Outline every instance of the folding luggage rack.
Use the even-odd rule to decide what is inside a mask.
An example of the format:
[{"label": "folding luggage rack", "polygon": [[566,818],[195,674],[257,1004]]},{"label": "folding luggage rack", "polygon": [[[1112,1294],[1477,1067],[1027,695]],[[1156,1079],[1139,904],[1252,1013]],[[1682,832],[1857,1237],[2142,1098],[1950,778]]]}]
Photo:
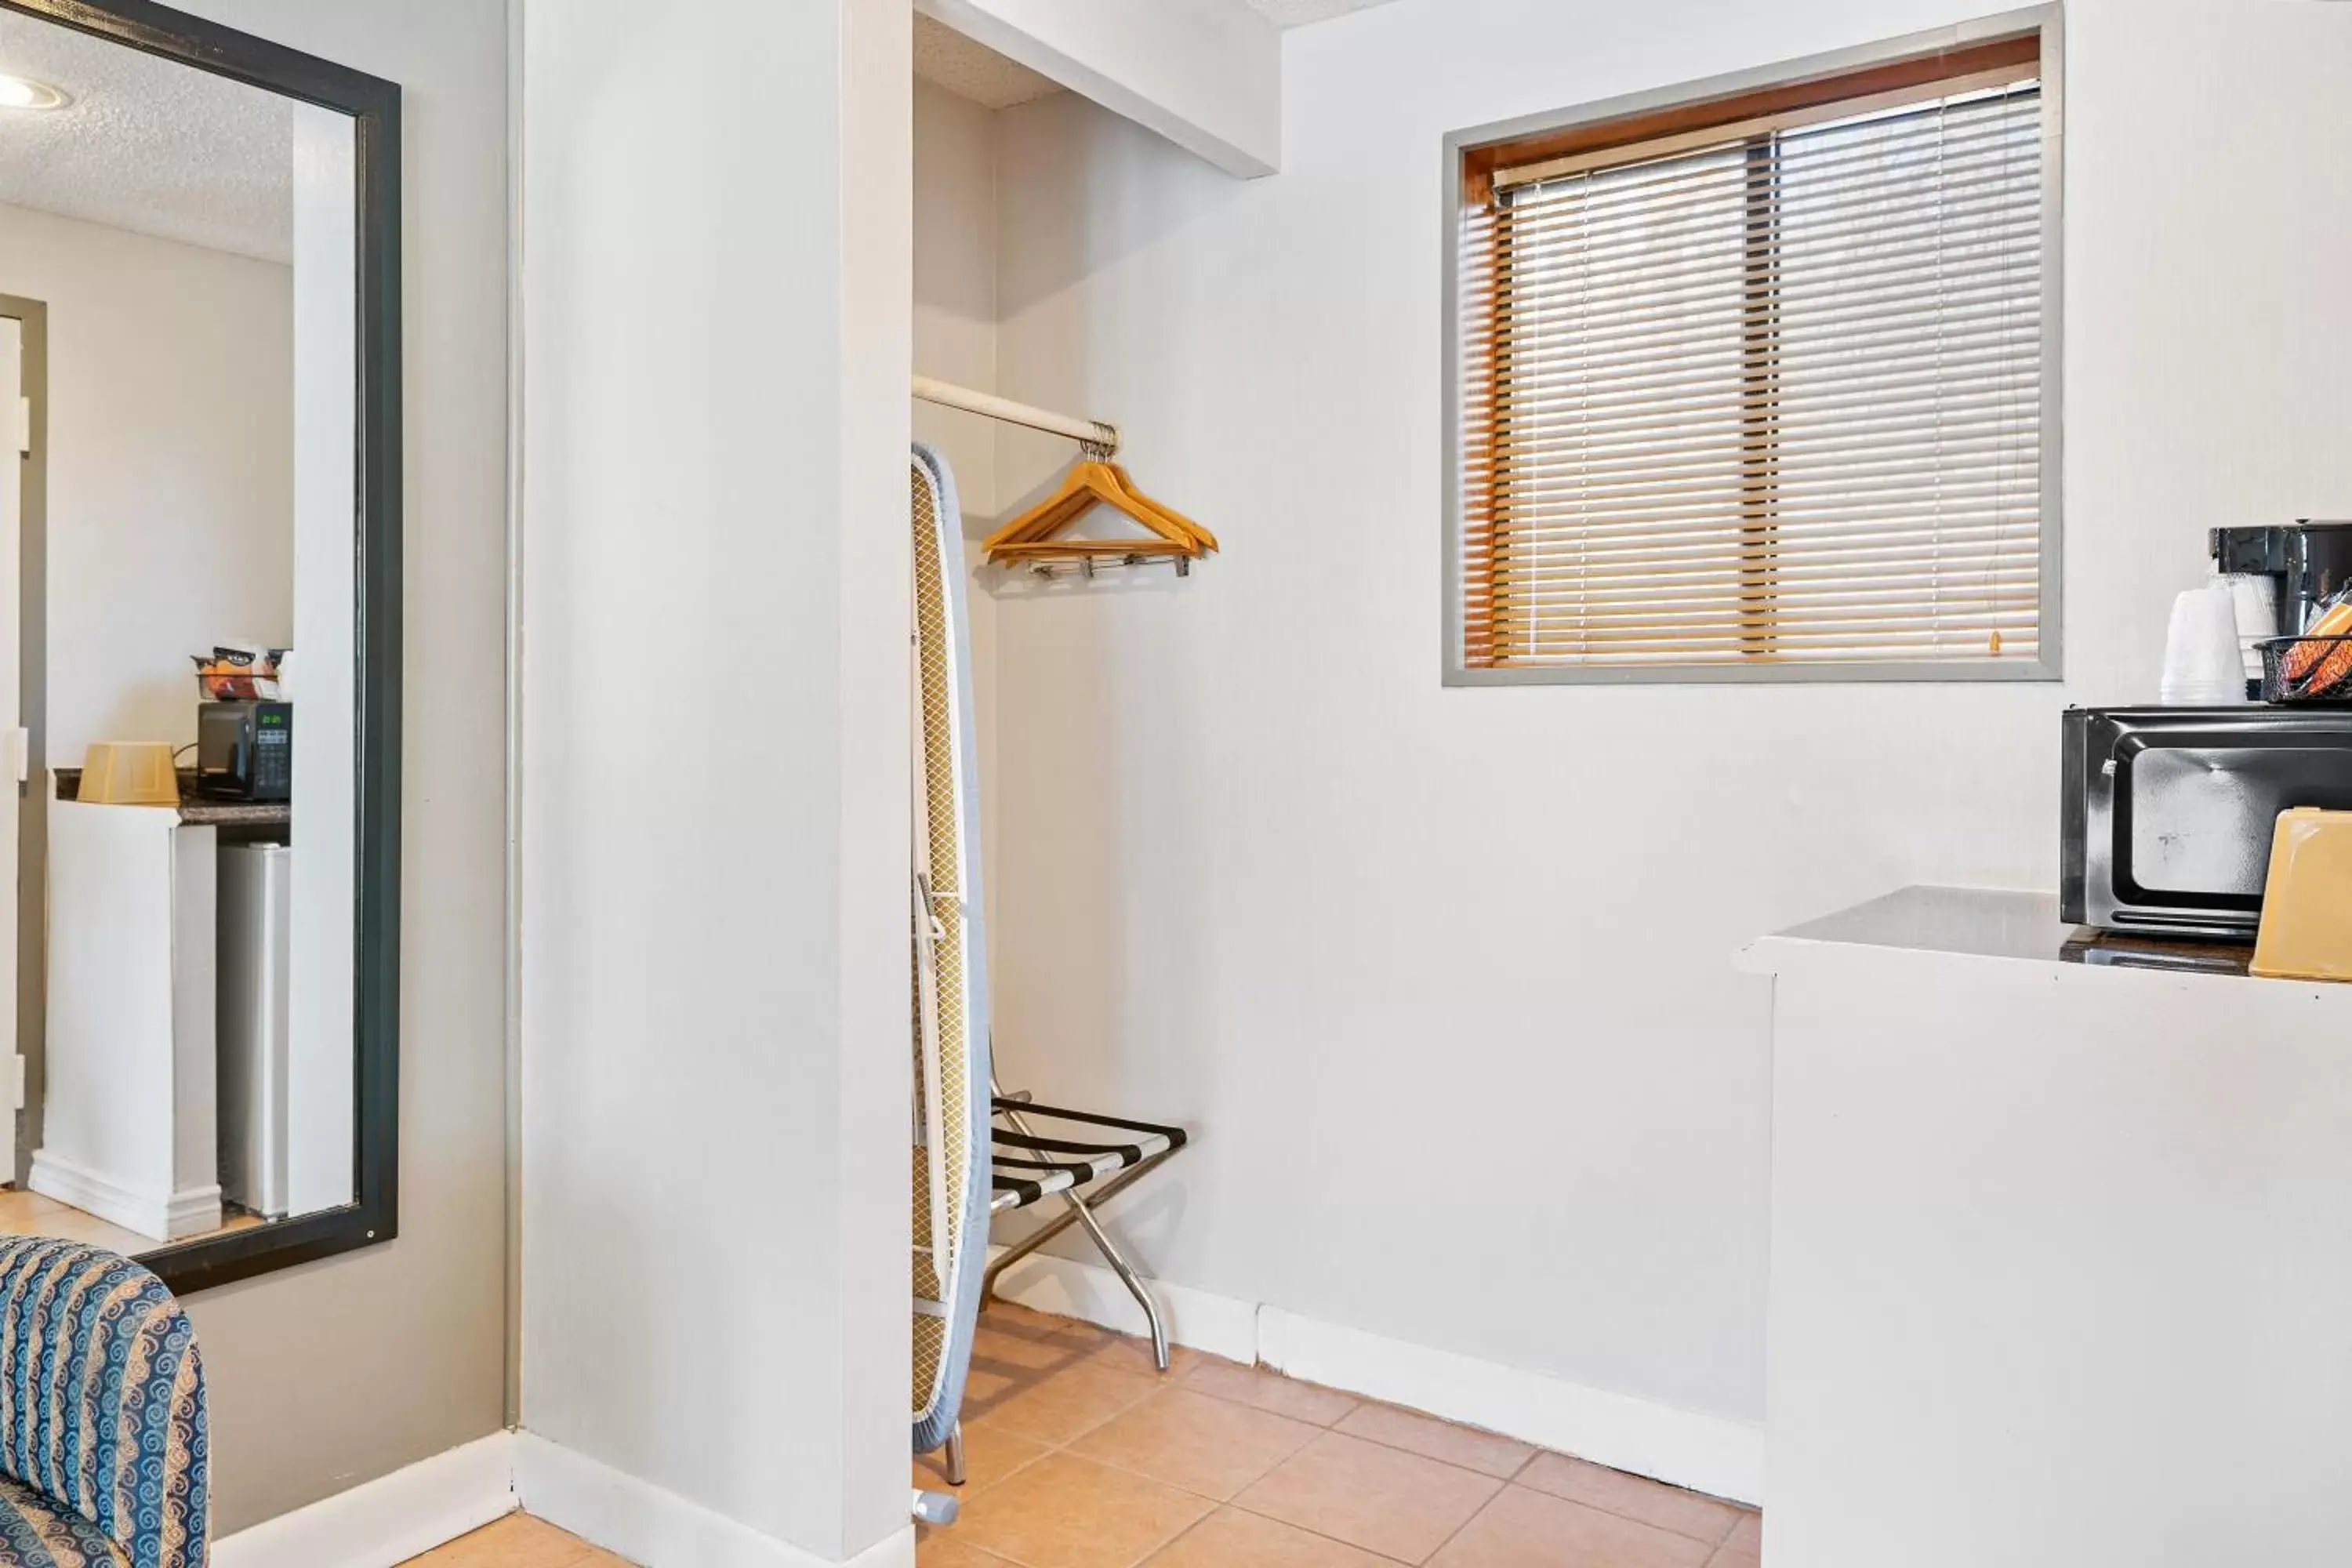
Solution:
[{"label": "folding luggage rack", "polygon": [[[1187,1136],[1183,1129],[1036,1104],[1024,1090],[1013,1095],[993,1094],[992,1131],[992,1214],[1005,1214],[1060,1194],[1066,1202],[1066,1211],[1008,1248],[987,1266],[981,1290],[985,1300],[1004,1270],[1074,1225],[1081,1225],[1147,1316],[1157,1365],[1164,1373],[1171,1363],[1162,1311],[1141,1279],[1101,1226],[1094,1210],[1185,1147]],[[1039,1133],[1031,1119],[1078,1128],[1085,1136],[1055,1136]],[[1124,1135],[1114,1142],[1101,1142],[1102,1129]]]}]

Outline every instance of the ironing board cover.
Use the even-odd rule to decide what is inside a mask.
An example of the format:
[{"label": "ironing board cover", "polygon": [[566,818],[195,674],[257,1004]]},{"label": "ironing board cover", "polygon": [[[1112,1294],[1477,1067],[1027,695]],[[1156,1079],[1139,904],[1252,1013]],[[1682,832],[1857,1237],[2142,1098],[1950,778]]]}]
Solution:
[{"label": "ironing board cover", "polygon": [[[913,1152],[913,1448],[921,1454],[943,1445],[959,1418],[984,1273],[991,1199],[989,1011],[979,852],[979,805],[961,518],[951,475],[941,454],[918,442],[911,464],[917,714],[915,837],[919,873],[927,876],[933,928],[929,977],[936,1000],[927,1006],[920,931],[915,948],[916,1146]],[[940,1130],[948,1232],[943,1249],[935,1247],[927,1123]],[[938,1110],[929,1117],[921,1102],[927,1083],[938,1083]],[[943,1279],[935,1262],[941,1249],[948,1259]]]}]

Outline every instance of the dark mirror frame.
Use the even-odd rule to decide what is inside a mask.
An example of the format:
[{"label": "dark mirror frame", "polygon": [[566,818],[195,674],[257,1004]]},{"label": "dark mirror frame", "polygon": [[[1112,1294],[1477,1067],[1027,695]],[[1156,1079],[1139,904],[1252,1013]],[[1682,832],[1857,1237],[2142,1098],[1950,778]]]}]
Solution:
[{"label": "dark mirror frame", "polygon": [[402,688],[402,425],[400,198],[400,89],[393,83],[145,0],[0,0],[0,6],[347,115],[354,121],[357,183],[357,425],[355,448],[356,655],[356,852],[354,943],[354,1204],[152,1250],[140,1258],[177,1292],[192,1292],[390,1240],[397,1235],[399,1104],[400,807]]}]

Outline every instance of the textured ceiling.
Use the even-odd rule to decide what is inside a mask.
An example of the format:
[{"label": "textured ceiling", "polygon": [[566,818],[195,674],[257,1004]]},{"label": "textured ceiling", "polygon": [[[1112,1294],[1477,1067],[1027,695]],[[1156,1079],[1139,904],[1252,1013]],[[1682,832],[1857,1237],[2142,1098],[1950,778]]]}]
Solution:
[{"label": "textured ceiling", "polygon": [[0,10],[0,70],[60,87],[75,100],[68,109],[47,112],[0,110],[0,202],[275,261],[291,259],[291,110],[289,101],[265,91],[9,11]]},{"label": "textured ceiling", "polygon": [[1061,89],[1053,79],[1015,62],[919,12],[914,17],[914,72],[916,77],[990,110],[1004,109],[1047,96]]}]

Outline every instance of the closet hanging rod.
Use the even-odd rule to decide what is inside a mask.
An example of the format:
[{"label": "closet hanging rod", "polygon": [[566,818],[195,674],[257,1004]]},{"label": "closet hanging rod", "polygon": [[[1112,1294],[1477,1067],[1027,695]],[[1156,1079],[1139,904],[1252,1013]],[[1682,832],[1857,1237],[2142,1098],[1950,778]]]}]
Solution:
[{"label": "closet hanging rod", "polygon": [[921,375],[911,377],[911,395],[918,399],[1057,435],[1102,450],[1107,455],[1115,454],[1121,439],[1117,426],[1107,422],[1066,416]]}]

